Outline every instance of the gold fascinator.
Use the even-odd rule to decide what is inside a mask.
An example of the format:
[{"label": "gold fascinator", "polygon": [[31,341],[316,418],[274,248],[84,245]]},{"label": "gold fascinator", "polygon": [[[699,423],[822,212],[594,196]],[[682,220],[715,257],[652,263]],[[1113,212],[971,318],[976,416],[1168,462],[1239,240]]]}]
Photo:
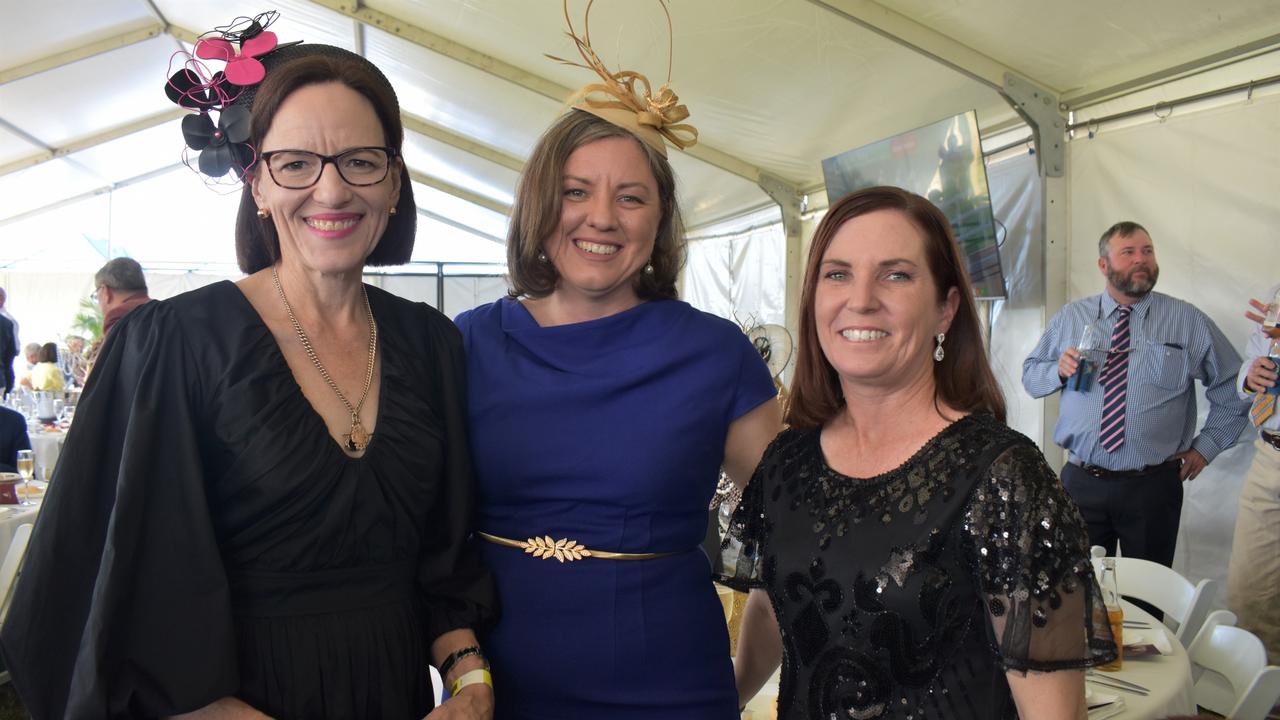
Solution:
[{"label": "gold fascinator", "polygon": [[681,122],[689,117],[689,112],[669,86],[672,54],[670,13],[665,0],[657,0],[666,15],[669,35],[667,82],[654,93],[650,82],[645,75],[632,71],[610,72],[590,45],[589,14],[594,0],[588,0],[584,13],[584,32],[582,36],[577,35],[569,16],[568,0],[564,0],[564,14],[569,36],[574,42],[584,62],[580,63],[550,55],[546,57],[558,62],[591,70],[598,74],[603,82],[586,85],[572,95],[567,104],[593,114],[630,131],[665,157],[667,141],[683,150],[697,143],[698,131],[693,125]]}]

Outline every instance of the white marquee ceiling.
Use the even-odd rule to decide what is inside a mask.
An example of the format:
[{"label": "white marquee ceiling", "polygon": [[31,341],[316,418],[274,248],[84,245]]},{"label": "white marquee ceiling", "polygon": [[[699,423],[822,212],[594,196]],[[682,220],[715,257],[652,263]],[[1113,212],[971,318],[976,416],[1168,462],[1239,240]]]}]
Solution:
[{"label": "white marquee ceiling", "polygon": [[[174,227],[170,244],[148,241],[167,262],[228,262],[234,199],[211,194],[180,162],[183,146],[175,108],[161,92],[171,57],[196,35],[237,16],[275,9],[282,15],[273,29],[282,40],[300,39],[358,49],[385,71],[399,93],[408,129],[406,151],[424,217],[424,232],[491,243],[501,237],[521,162],[570,89],[593,80],[587,71],[553,63],[543,53],[572,57],[558,0],[277,0],[273,2],[166,0],[45,0],[39,3],[8,2],[0,32],[0,266],[15,261],[24,229],[48,227],[50,213],[71,214],[54,225],[67,233],[59,242],[77,243],[75,218],[108,214],[108,236]],[[1007,103],[985,82],[1009,69],[1070,102],[1172,68],[1188,69],[1280,45],[1280,4],[1272,0],[1080,0],[1076,2],[968,0],[669,0],[674,25],[672,87],[688,105],[702,141],[692,154],[673,153],[688,222],[692,227],[739,214],[770,202],[755,181],[764,172],[803,192],[821,186],[821,159],[954,113],[976,108],[983,128],[1008,127],[1018,121]],[[641,70],[659,85],[666,78],[666,23],[656,3],[600,0],[592,15],[593,44],[607,64]],[[152,215],[151,222],[117,219],[128,206]],[[181,242],[202,243],[197,249],[157,250]],[[444,251],[427,247],[414,254],[429,260]],[[884,35],[905,37],[925,54]],[[573,0],[575,23],[585,2]]]}]

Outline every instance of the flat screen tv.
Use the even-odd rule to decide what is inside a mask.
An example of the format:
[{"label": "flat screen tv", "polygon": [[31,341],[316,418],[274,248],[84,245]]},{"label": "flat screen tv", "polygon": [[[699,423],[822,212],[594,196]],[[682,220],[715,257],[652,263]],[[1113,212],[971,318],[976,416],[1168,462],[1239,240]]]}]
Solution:
[{"label": "flat screen tv", "polygon": [[928,198],[944,212],[950,221],[978,299],[997,299],[1006,296],[986,174],[975,112],[970,111],[825,159],[822,164],[828,198],[831,203],[856,190],[877,185],[897,186]]}]

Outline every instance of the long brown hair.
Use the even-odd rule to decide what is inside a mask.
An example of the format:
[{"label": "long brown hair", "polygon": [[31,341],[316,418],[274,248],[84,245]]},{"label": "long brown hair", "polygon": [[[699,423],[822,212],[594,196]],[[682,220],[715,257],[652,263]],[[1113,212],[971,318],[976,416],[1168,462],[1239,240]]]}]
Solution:
[{"label": "long brown hair", "polygon": [[675,175],[667,159],[627,130],[585,111],[572,109],[556,121],[541,137],[525,165],[517,190],[507,237],[507,258],[511,297],[543,298],[555,290],[559,277],[554,265],[541,257],[543,243],[555,229],[560,220],[565,165],[575,149],[602,139],[618,137],[632,139],[643,151],[656,182],[662,212],[650,261],[654,271],[638,273],[633,281],[635,292],[643,300],[677,298],[676,280],[685,258],[686,242],[678,203]]},{"label": "long brown hair", "polygon": [[1006,416],[1005,400],[987,359],[971,285],[949,222],[939,209],[923,197],[895,187],[879,186],[853,192],[830,207],[816,230],[809,252],[799,310],[799,338],[796,369],[785,419],[790,426],[803,429],[821,426],[835,416],[845,404],[837,372],[824,355],[818,340],[815,317],[815,297],[820,265],[838,229],[851,219],[879,210],[894,210],[906,216],[922,233],[927,264],[937,288],[937,303],[944,302],[951,287],[958,291],[959,307],[947,333],[944,361],[934,363],[935,403],[941,402],[964,412],[989,412],[1003,422]]}]

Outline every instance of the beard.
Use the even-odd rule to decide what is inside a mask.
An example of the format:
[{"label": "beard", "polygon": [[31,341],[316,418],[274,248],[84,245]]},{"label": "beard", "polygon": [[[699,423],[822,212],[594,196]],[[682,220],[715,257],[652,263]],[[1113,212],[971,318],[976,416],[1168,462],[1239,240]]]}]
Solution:
[{"label": "beard", "polygon": [[[1110,285],[1126,296],[1132,298],[1140,298],[1151,292],[1157,282],[1159,274],[1158,266],[1152,266],[1148,269],[1144,268],[1135,268],[1126,273],[1114,270],[1108,262],[1106,276]],[[1141,279],[1135,277],[1137,273],[1144,270],[1148,271],[1148,275]]]}]

